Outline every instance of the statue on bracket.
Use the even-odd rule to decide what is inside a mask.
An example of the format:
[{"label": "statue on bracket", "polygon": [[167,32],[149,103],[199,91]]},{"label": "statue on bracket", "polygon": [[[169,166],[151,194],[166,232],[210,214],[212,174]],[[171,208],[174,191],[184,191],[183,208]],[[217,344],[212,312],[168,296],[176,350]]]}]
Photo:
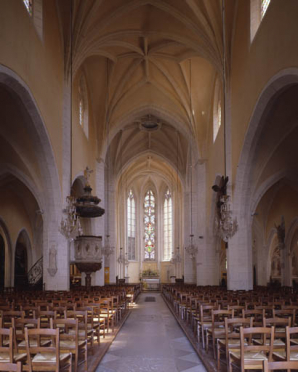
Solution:
[{"label": "statue on bracket", "polygon": [[53,243],[49,251],[49,265],[48,270],[47,268],[49,274],[53,277],[54,277],[57,271],[57,262],[56,258],[57,254],[57,251],[55,247],[55,243],[54,245]]},{"label": "statue on bracket", "polygon": [[278,243],[280,248],[284,248],[285,242],[285,223],[284,216],[281,216],[281,221],[280,225],[276,225],[275,223],[276,232],[277,230]]}]

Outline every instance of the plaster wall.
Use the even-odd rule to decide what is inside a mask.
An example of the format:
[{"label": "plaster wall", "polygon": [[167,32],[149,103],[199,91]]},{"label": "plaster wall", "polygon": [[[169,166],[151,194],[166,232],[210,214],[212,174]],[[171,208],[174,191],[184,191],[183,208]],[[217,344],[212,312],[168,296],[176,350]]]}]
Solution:
[{"label": "plaster wall", "polygon": [[290,66],[297,66],[298,62],[298,57],[296,51],[298,46],[298,42],[296,37],[298,30],[298,26],[295,15],[298,10],[298,3],[294,0],[290,0],[282,2],[277,0],[272,0],[255,36],[252,43],[250,41],[250,1],[244,1],[238,2],[238,8],[235,26],[231,57],[231,112],[232,134],[232,169],[233,183],[235,179],[237,167],[245,135],[253,112],[263,88],[273,75]]},{"label": "plaster wall", "polygon": [[61,176],[62,166],[61,158],[62,156],[62,124],[63,78],[64,69],[63,64],[63,53],[55,4],[55,1],[43,1],[43,18],[44,16],[43,29],[43,40],[40,39],[36,30],[34,24],[22,2],[17,0],[4,1],[6,5],[1,7],[0,20],[1,27],[0,40],[0,64],[7,66],[17,74],[28,85],[40,111],[48,132],[53,149],[60,177]]}]

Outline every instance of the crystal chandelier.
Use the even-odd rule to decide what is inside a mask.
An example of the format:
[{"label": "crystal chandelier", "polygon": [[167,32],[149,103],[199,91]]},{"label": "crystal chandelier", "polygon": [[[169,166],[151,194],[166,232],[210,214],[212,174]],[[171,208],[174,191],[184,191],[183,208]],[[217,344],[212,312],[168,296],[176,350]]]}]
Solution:
[{"label": "crystal chandelier", "polygon": [[129,264],[129,262],[127,258],[127,253],[124,257],[123,250],[123,249],[121,246],[120,251],[120,253],[118,258],[118,262],[119,264],[123,264],[128,266]]},{"label": "crystal chandelier", "polygon": [[222,195],[220,198],[220,203],[219,212],[216,219],[216,232],[217,234],[223,241],[228,242],[229,238],[231,238],[236,232],[238,228],[238,226],[237,219],[232,217],[232,212],[230,208],[230,204],[228,203],[229,195]]},{"label": "crystal chandelier", "polygon": [[[192,138],[191,141],[191,146],[190,150],[191,154],[190,173],[190,228],[189,245],[184,248],[186,252],[190,258],[191,259],[195,259],[198,249],[195,245],[193,239],[194,238],[193,231],[193,221],[192,208],[193,200],[192,202],[193,190],[192,188],[193,184],[193,175],[192,154]],[[191,60],[189,60],[189,74],[190,78],[189,82],[190,90],[190,100],[189,104],[190,106],[190,110],[191,114],[193,112],[192,107],[192,103],[191,96],[192,98],[191,91],[191,71],[192,73],[191,64]]]},{"label": "crystal chandelier", "polygon": [[173,250],[172,255],[171,262],[172,264],[176,264],[176,263],[178,264],[182,262],[182,258],[180,254],[180,249],[178,246],[176,249],[176,254]]},{"label": "crystal chandelier", "polygon": [[60,228],[59,230],[61,234],[65,236],[67,240],[72,241],[73,241],[76,236],[78,236],[82,235],[83,231],[81,226],[80,219],[76,212],[76,199],[72,196],[67,196],[66,201],[67,201],[67,205],[65,209],[63,209],[63,214],[64,212],[65,216],[61,221]]},{"label": "crystal chandelier", "polygon": [[226,55],[225,32],[225,13],[224,2],[222,2],[222,17],[223,33],[222,31],[223,38],[222,43],[223,41],[223,68],[222,72],[223,80],[223,123],[224,141],[223,145],[224,159],[224,175],[221,179],[220,185],[213,185],[212,188],[218,194],[217,201],[217,214],[215,220],[215,231],[217,236],[227,243],[230,238],[235,234],[238,228],[237,220],[235,217],[233,220],[232,212],[228,200],[230,196],[227,193],[227,185],[229,178],[227,175],[227,162],[226,139],[226,116],[227,112],[226,97]]},{"label": "crystal chandelier", "polygon": [[109,242],[110,235],[106,235],[105,245],[102,250],[102,252],[107,259],[114,253],[114,247],[111,247],[110,244],[110,240]]},{"label": "crystal chandelier", "polygon": [[193,241],[194,235],[192,234],[191,233],[190,238],[189,244],[186,248],[185,246],[185,250],[191,259],[194,259],[198,251],[198,248],[194,245]]}]

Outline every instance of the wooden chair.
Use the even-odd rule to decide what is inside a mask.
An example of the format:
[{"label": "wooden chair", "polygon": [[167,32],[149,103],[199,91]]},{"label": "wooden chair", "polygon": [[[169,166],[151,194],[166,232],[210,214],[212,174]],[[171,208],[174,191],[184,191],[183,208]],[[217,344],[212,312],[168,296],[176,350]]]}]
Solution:
[{"label": "wooden chair", "polygon": [[21,362],[13,363],[5,363],[1,362],[0,365],[0,371],[13,372],[22,372],[22,364]]},{"label": "wooden chair", "polygon": [[[287,325],[289,327],[291,323],[291,319],[290,317],[288,318],[264,318],[263,321],[263,326],[266,327],[274,326],[274,336],[273,351],[280,351],[285,350],[285,343],[282,339],[286,339],[286,329]],[[259,342],[260,344],[260,340],[255,340],[255,342]]]},{"label": "wooden chair", "polygon": [[270,318],[274,317],[273,316],[273,306],[263,305],[261,306],[255,306],[255,309],[258,310],[264,310],[265,314],[265,317]]},{"label": "wooden chair", "polygon": [[268,360],[264,360],[263,368],[264,372],[269,372],[275,370],[298,370],[298,361],[277,361],[269,362]]},{"label": "wooden chair", "polygon": [[[57,372],[66,370],[69,372],[71,372],[72,368],[72,353],[60,353],[60,347],[59,349],[60,340],[59,329],[31,329],[25,328],[25,335],[27,354],[27,365],[24,366],[24,369],[30,372],[35,371],[52,371]],[[48,339],[51,338],[52,340],[51,344],[47,346],[42,346],[40,340],[43,339]]]},{"label": "wooden chair", "polygon": [[298,327],[286,327],[286,350],[280,351],[274,351],[273,353],[273,357],[275,360],[282,361],[286,361],[284,360],[291,361],[298,361]]},{"label": "wooden chair", "polygon": [[273,309],[273,318],[279,317],[280,318],[291,318],[291,322],[290,327],[295,327],[296,311],[295,309],[283,309],[279,310]]},{"label": "wooden chair", "polygon": [[[240,351],[230,351],[228,361],[228,368],[229,372],[232,372],[232,363],[241,368],[241,372],[242,372],[246,369],[263,369],[263,361],[267,359],[267,360],[272,361],[272,357],[274,337],[274,327],[268,328],[262,327],[258,327],[246,328],[240,327]],[[253,338],[257,338],[259,334],[263,340],[262,345],[254,345],[252,341]],[[269,337],[269,344],[265,341]]]},{"label": "wooden chair", "polygon": [[228,310],[234,310],[234,317],[242,318],[240,317],[242,317],[242,313],[244,309],[245,311],[245,306],[235,305],[228,305]]},{"label": "wooden chair", "polygon": [[38,311],[37,316],[40,320],[40,328],[51,328],[50,321],[52,319],[56,319],[56,312],[51,310],[40,310],[42,311]]},{"label": "wooden chair", "polygon": [[[78,308],[81,311],[86,311],[87,313],[87,325],[88,333],[93,334],[93,338],[96,337],[98,345],[99,343],[100,345],[100,322],[98,319],[98,317],[95,312],[96,311],[94,307],[92,306],[86,306]],[[92,333],[90,332],[91,330],[92,332]]]},{"label": "wooden chair", "polygon": [[262,327],[263,325],[263,319],[265,316],[265,310],[258,309],[248,309],[242,311],[242,317],[245,318],[253,317],[253,320],[254,326]]},{"label": "wooden chair", "polygon": [[206,352],[208,353],[209,344],[209,340],[212,340],[214,359],[216,358],[216,348],[215,346],[217,342],[217,339],[221,338],[224,339],[225,337],[225,318],[233,318],[234,316],[234,310],[212,310],[211,316],[212,322],[211,328],[208,328],[206,334]]},{"label": "wooden chair", "polygon": [[8,328],[12,326],[12,318],[24,318],[25,313],[23,312],[25,311],[15,311],[12,310],[8,311],[3,311],[2,317],[3,321],[2,325],[4,328]]},{"label": "wooden chair", "polygon": [[72,319],[77,319],[78,321],[79,335],[79,340],[87,340],[87,345],[88,343],[91,347],[91,351],[93,352],[94,341],[94,337],[93,333],[94,333],[93,329],[88,329],[88,318],[87,311],[81,311],[77,310],[73,311],[69,310],[65,312],[65,318]]},{"label": "wooden chair", "polygon": [[116,316],[115,311],[112,307],[112,302],[110,298],[102,298],[100,301],[101,314],[101,318],[105,318],[106,322],[106,327],[107,333],[109,332],[110,328],[112,328],[112,332],[114,332],[114,328],[116,320]]},{"label": "wooden chair", "polygon": [[93,308],[93,322],[94,328],[99,328],[99,332],[100,336],[102,333],[103,337],[104,338],[105,338],[106,328],[106,318],[102,318],[101,315],[100,303],[88,303],[88,306]]},{"label": "wooden chair", "polygon": [[253,327],[253,317],[248,318],[234,318],[230,319],[225,317],[225,339],[217,339],[217,362],[218,370],[220,370],[220,356],[222,351],[226,356],[226,361],[228,362],[229,351],[235,351],[240,350],[240,336],[239,329],[242,325],[242,327]]},{"label": "wooden chair", "polygon": [[24,311],[24,317],[27,318],[36,318],[37,314],[39,310],[40,309],[36,306],[30,305],[26,305],[22,306],[22,311]]},{"label": "wooden chair", "polygon": [[[84,363],[84,371],[88,371],[87,350],[87,339],[83,339],[79,340],[79,336],[78,319],[57,319],[53,320],[53,329],[58,328],[60,331],[60,352],[70,352],[75,358],[74,371],[77,372],[78,368],[80,364]],[[79,357],[82,357],[82,359],[79,363]]]},{"label": "wooden chair", "polygon": [[22,352],[26,353],[25,332],[25,327],[34,328],[39,328],[39,320],[30,318],[29,319],[25,318],[20,318],[14,319],[13,317],[12,322],[13,334],[13,338],[14,348],[16,352]]},{"label": "wooden chair", "polygon": [[13,345],[13,331],[12,327],[10,328],[0,328],[0,363],[14,363],[21,362],[25,361],[27,357],[27,353],[19,353],[14,351]]},{"label": "wooden chair", "polygon": [[199,343],[201,338],[203,348],[205,348],[205,335],[208,329],[212,327],[212,318],[211,314],[212,310],[214,310],[218,309],[218,305],[200,305],[200,318],[197,322],[198,332],[197,330],[198,338]]}]

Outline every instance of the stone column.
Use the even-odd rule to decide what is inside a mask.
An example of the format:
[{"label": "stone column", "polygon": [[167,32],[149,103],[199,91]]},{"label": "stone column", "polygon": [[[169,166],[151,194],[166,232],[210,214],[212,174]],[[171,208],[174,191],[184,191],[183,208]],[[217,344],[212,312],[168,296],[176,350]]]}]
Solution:
[{"label": "stone column", "polygon": [[109,208],[108,219],[109,217],[109,223],[110,243],[111,247],[114,247],[114,252],[109,258],[109,263],[110,271],[109,269],[110,277],[110,283],[116,283],[117,267],[118,263],[116,262],[117,258],[116,243],[116,228],[115,205],[115,198],[114,181],[112,175],[110,175],[110,181],[108,186],[107,184],[107,191],[109,194],[109,205],[105,208]]},{"label": "stone column", "polygon": [[218,285],[219,281],[219,270],[218,255],[216,249],[216,238],[213,229],[214,222],[212,219],[211,228],[207,226],[206,195],[206,161],[199,161],[195,167],[194,179],[195,199],[195,224],[193,229],[195,237],[195,242],[198,248],[198,251],[196,259],[196,267],[197,285]]},{"label": "stone column", "polygon": [[[105,204],[105,191],[104,187],[105,183],[105,167],[104,162],[101,158],[100,160],[96,162],[96,169],[95,173],[96,181],[96,194],[101,201],[99,206],[103,207]],[[106,211],[103,216],[92,219],[92,223],[94,228],[93,230],[95,235],[102,237],[102,248],[105,243],[105,232],[104,234],[105,226],[105,217]],[[93,273],[92,272],[91,285],[102,286],[104,285],[104,267],[105,261],[103,256],[102,259],[102,265],[101,269]]]},{"label": "stone column", "polygon": [[[253,289],[253,278],[252,255],[251,223],[249,218],[245,218],[245,216],[237,215],[238,219],[238,230],[233,237],[229,239],[227,253],[228,271],[227,269],[228,277],[228,290],[249,290]],[[232,207],[233,213],[233,217],[237,214],[234,212],[238,209]]]},{"label": "stone column", "polygon": [[[44,213],[44,231],[43,244],[44,248],[43,261],[43,272],[45,287],[46,290],[69,290],[70,284],[69,244],[66,238],[59,232],[60,222],[63,215],[62,210],[66,205],[66,197],[70,195],[71,177],[71,117],[70,112],[71,106],[70,97],[71,99],[70,88],[71,86],[70,79],[64,80],[63,107],[63,128],[62,147],[63,151],[62,158],[62,200],[54,200],[55,205],[48,205]],[[48,269],[50,267],[49,260],[50,250],[53,246],[57,251],[56,255],[57,267],[57,272],[51,275]]]}]

